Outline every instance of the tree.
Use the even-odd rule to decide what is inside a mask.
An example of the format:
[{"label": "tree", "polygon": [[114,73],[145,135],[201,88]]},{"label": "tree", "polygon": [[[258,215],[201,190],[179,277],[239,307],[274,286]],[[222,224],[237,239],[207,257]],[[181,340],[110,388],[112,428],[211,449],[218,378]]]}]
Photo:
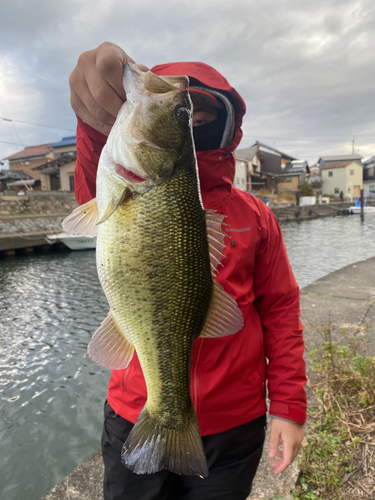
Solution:
[{"label": "tree", "polygon": [[312,196],[314,195],[314,191],[312,187],[308,182],[304,182],[304,183],[298,185],[298,190],[300,191],[300,195],[303,196]]}]

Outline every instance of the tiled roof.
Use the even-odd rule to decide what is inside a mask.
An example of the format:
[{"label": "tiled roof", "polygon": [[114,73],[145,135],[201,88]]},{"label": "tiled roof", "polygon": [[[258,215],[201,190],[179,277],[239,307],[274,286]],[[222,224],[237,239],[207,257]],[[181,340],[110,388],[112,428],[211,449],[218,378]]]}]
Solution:
[{"label": "tiled roof", "polygon": [[336,168],[342,168],[352,163],[357,163],[359,166],[359,163],[358,162],[350,161],[347,161],[343,162],[331,163],[323,167],[322,170],[326,170]]},{"label": "tiled roof", "polygon": [[365,161],[363,161],[363,164],[366,165],[372,163],[374,163],[375,161],[375,156],[374,156],[369,159]]},{"label": "tiled roof", "polygon": [[50,147],[53,148],[62,147],[76,144],[76,137],[75,135],[73,136],[63,137],[61,141],[51,144]]},{"label": "tiled roof", "polygon": [[44,164],[32,168],[32,170],[35,170],[42,171],[42,173],[49,173],[44,169],[49,168],[57,168],[67,163],[69,163],[75,161],[77,157],[77,153],[75,152],[71,152],[73,153],[67,155],[61,156],[58,158],[54,160],[47,162]]},{"label": "tiled roof", "polygon": [[274,151],[282,155],[282,157],[286,158],[290,160],[296,160],[296,158],[282,152],[270,146],[265,144],[258,141],[253,145],[255,146],[262,146],[266,148]]},{"label": "tiled roof", "polygon": [[362,156],[357,154],[352,155],[348,154],[341,154],[343,155],[324,156],[319,159],[322,160],[326,162],[338,162],[347,161],[352,160],[350,161],[357,160],[361,160]]},{"label": "tiled roof", "polygon": [[5,160],[11,160],[9,161],[24,159],[34,157],[43,156],[50,152],[50,144],[41,144],[43,145],[29,146],[25,147],[25,149],[6,158],[3,159]]},{"label": "tiled roof", "polygon": [[238,160],[240,160],[251,161],[257,152],[258,150],[258,146],[254,146],[249,148],[243,149],[239,149],[235,151],[235,155]]}]

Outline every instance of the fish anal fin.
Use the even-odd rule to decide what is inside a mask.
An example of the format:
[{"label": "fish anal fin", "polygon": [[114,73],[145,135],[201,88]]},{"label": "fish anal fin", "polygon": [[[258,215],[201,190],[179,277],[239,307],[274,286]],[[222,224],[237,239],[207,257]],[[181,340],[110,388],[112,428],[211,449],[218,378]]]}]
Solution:
[{"label": "fish anal fin", "polygon": [[223,219],[227,216],[219,214],[212,210],[206,210],[205,212],[206,218],[207,236],[209,244],[209,252],[211,268],[211,271],[214,277],[218,272],[217,268],[221,261],[222,257],[225,257],[224,252],[226,245],[224,242],[225,238],[230,236],[223,231],[222,226],[228,224],[223,223]]},{"label": "fish anal fin", "polygon": [[97,224],[101,224],[107,220],[109,219],[109,218],[114,212],[117,208],[122,202],[127,200],[131,195],[130,189],[126,188],[125,189],[121,194],[121,195],[116,198],[112,198],[106,209],[104,213],[100,219],[97,223]]},{"label": "fish anal fin", "polygon": [[178,426],[173,423],[169,429],[167,425],[161,425],[160,420],[154,417],[147,411],[147,402],[122,448],[122,463],[136,474],[151,474],[166,469],[176,474],[193,475],[203,477],[208,476],[208,469],[194,409],[191,404],[191,410],[184,415],[183,420]]},{"label": "fish anal fin", "polygon": [[134,351],[133,345],[128,341],[123,333],[120,329],[113,315],[111,309],[107,316],[100,326],[94,334],[88,346],[88,353],[90,358],[99,365],[105,368],[117,370],[126,368],[133,357]]},{"label": "fish anal fin", "polygon": [[83,235],[93,237],[97,235],[97,225],[99,217],[96,199],[95,198],[78,207],[68,216],[64,220],[62,224],[63,229],[67,234]]},{"label": "fish anal fin", "polygon": [[236,302],[223,288],[220,284],[214,281],[213,294],[207,317],[202,331],[199,337],[202,338],[217,338],[233,334],[239,331],[243,327],[244,323],[242,313]]}]

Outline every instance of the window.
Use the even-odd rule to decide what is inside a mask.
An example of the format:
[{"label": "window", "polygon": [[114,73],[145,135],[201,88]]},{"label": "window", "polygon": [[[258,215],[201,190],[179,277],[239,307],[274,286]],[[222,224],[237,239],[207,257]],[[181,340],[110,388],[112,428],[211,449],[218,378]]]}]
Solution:
[{"label": "window", "polygon": [[26,166],[30,164],[30,162],[29,161],[25,161],[24,164]]},{"label": "window", "polygon": [[369,192],[374,193],[375,193],[375,184],[371,185],[369,187]]},{"label": "window", "polygon": [[354,176],[354,169],[351,169],[350,172],[350,176]]},{"label": "window", "polygon": [[70,191],[73,191],[74,193],[74,176],[69,176],[69,181]]},{"label": "window", "polygon": [[335,188],[334,191],[335,194],[339,194],[340,191],[339,188]]},{"label": "window", "polygon": [[333,171],[329,171],[328,173],[328,177],[333,177]]},{"label": "window", "polygon": [[347,192],[350,193],[351,193],[351,189],[352,188],[348,187]]}]

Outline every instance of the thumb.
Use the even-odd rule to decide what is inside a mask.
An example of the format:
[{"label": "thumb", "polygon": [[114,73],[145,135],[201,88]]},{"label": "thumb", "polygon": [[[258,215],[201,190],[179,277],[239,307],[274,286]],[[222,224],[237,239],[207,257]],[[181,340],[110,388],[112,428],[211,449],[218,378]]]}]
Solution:
[{"label": "thumb", "polygon": [[271,424],[271,428],[269,444],[268,455],[270,458],[274,458],[276,456],[279,446],[279,442],[280,434],[276,428]]}]

